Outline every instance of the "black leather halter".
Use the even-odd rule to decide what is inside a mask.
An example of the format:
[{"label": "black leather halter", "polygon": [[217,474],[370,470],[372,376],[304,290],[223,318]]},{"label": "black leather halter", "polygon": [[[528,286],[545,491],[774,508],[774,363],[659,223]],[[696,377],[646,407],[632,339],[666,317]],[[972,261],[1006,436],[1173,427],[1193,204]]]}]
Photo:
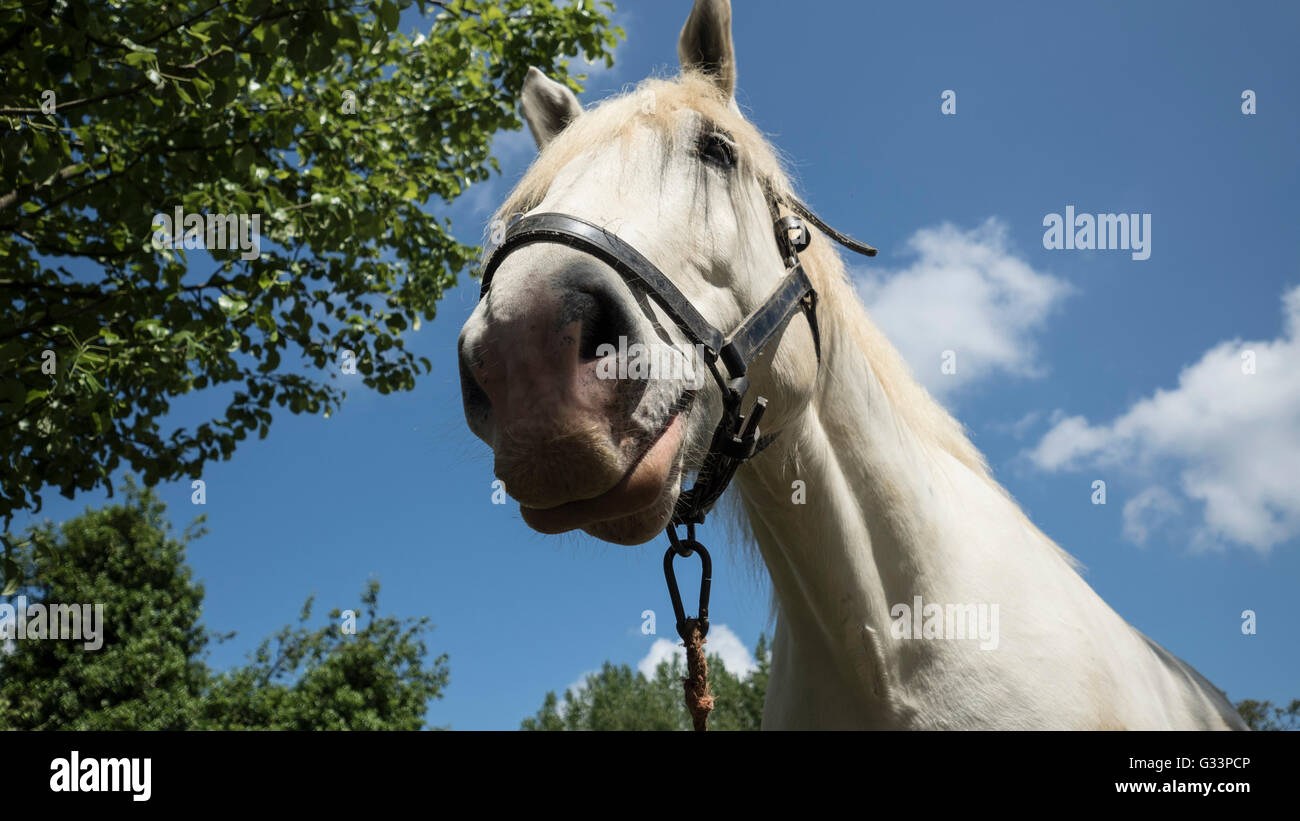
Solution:
[{"label": "black leather halter", "polygon": [[[612,267],[626,281],[639,285],[649,297],[655,300],[693,344],[702,347],[705,363],[723,392],[723,411],[694,487],[680,493],[669,528],[670,540],[677,544],[675,525],[686,524],[693,531],[723,493],[740,465],[771,441],[760,439],[759,424],[768,400],[757,396],[746,418],[740,410],[748,385],[747,369],[797,310],[802,310],[811,330],[819,363],[822,354],[816,314],[817,293],[797,257],[806,248],[811,238],[800,217],[805,217],[832,238],[858,253],[874,256],[877,250],[829,228],[801,202],[770,196],[769,205],[773,215],[776,240],[786,274],[760,306],[746,316],[730,334],[724,334],[707,321],[680,290],[656,266],[622,238],[586,220],[566,214],[549,212],[527,214],[511,226],[483,267],[480,300],[487,297],[495,271],[509,254],[528,244],[543,242],[562,244],[591,255]],[[799,216],[779,216],[779,202],[787,202]],[[725,366],[726,376],[718,367],[719,360]]]},{"label": "black leather halter", "polygon": [[[541,242],[562,244],[594,256],[613,268],[627,283],[639,285],[649,297],[655,300],[691,342],[703,351],[705,363],[723,392],[723,411],[694,486],[680,494],[666,531],[670,544],[664,556],[664,569],[679,634],[687,646],[688,667],[709,629],[708,606],[711,584],[711,559],[706,548],[695,539],[695,530],[727,487],[741,464],[771,442],[772,437],[760,438],[759,424],[768,400],[757,396],[746,419],[740,409],[748,386],[748,367],[798,310],[802,310],[810,327],[819,364],[821,359],[821,343],[816,314],[817,294],[797,255],[807,248],[811,236],[801,220],[805,218],[834,240],[855,252],[874,257],[877,250],[830,228],[798,199],[778,197],[768,189],[768,203],[774,222],[776,243],[786,273],[764,302],[728,334],[724,334],[701,316],[687,297],[650,261],[617,235],[583,219],[562,213],[534,213],[522,218],[510,228],[483,267],[480,301],[488,295],[493,275],[507,256],[525,245]],[[687,619],[673,569],[673,558],[698,553],[703,565],[697,618]],[[798,215],[780,216],[783,201]],[[678,537],[677,526],[686,525],[686,539]],[[722,362],[726,375],[717,366]]]}]

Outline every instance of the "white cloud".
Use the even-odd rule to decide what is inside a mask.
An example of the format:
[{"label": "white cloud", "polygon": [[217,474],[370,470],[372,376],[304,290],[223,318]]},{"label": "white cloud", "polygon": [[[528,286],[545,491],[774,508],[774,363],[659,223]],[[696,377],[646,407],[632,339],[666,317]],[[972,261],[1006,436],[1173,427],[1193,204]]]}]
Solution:
[{"label": "white cloud", "polygon": [[[1230,340],[1217,344],[1179,374],[1177,388],[1156,390],[1110,422],[1093,425],[1081,416],[1061,417],[1026,456],[1038,468],[1049,471],[1102,467],[1155,480],[1124,509],[1125,535],[1139,544],[1180,509],[1184,498],[1201,504],[1203,516],[1191,528],[1192,547],[1200,549],[1232,542],[1263,552],[1300,534],[1300,286],[1283,294],[1285,325],[1282,335],[1273,340],[1253,341]],[[1255,373],[1245,373],[1251,352]],[[1181,497],[1169,492],[1167,485],[1175,485]]]},{"label": "white cloud", "polygon": [[[707,654],[719,656],[728,672],[743,679],[757,669],[757,663],[746,646],[735,633],[724,624],[711,624],[704,649]],[[685,650],[680,641],[675,639],[658,638],[637,665],[637,670],[648,678],[653,678],[660,663],[676,657],[685,668]]]},{"label": "white cloud", "polygon": [[1125,504],[1122,511],[1124,537],[1140,546],[1145,545],[1152,530],[1160,530],[1171,524],[1184,508],[1178,498],[1161,486],[1151,486],[1142,491]]},{"label": "white cloud", "polygon": [[[996,374],[1027,377],[1041,375],[1031,335],[1042,327],[1047,317],[1073,289],[1064,280],[1036,271],[1008,250],[1006,225],[991,217],[975,229],[966,232],[948,223],[919,230],[907,241],[907,249],[918,258],[909,267],[898,270],[869,269],[856,271],[857,287],[872,316],[910,364],[917,378],[936,396],[945,396]],[[945,350],[955,352],[956,373],[947,374],[940,372]]]},{"label": "white cloud", "polygon": [[1040,410],[1031,410],[1015,422],[991,422],[987,425],[989,429],[1009,436],[1018,441],[1024,440],[1029,434],[1032,429],[1045,420],[1046,414]]}]

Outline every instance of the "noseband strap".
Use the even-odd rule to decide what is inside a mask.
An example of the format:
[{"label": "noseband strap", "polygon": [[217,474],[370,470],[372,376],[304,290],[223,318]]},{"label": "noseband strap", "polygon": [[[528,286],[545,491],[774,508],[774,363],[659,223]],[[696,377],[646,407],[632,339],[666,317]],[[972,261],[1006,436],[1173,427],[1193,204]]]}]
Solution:
[{"label": "noseband strap", "polygon": [[632,246],[617,236],[584,219],[562,213],[544,212],[524,216],[510,228],[499,247],[495,250],[483,272],[480,299],[487,297],[494,272],[510,253],[526,245],[541,242],[556,243],[577,249],[597,258],[614,268],[623,278],[640,284],[649,295],[657,301],[694,344],[703,344],[707,350],[717,353],[723,345],[723,335],[698,313],[694,306],[660,270]]},{"label": "noseband strap", "polygon": [[[852,250],[873,256],[876,250],[830,229],[801,202],[789,202],[798,215],[780,217],[776,198],[769,203],[775,218],[776,243],[787,273],[760,306],[746,316],[736,328],[726,335],[706,320],[674,283],[643,255],[617,235],[576,216],[551,212],[529,214],[512,225],[483,268],[480,301],[488,296],[493,275],[509,254],[529,244],[544,242],[559,244],[590,254],[613,268],[626,281],[637,285],[658,304],[693,344],[702,347],[705,363],[723,392],[723,412],[694,486],[679,495],[671,525],[700,523],[730,482],[739,466],[772,440],[760,438],[758,425],[768,401],[757,396],[746,419],[740,408],[748,386],[747,369],[796,312],[802,310],[808,322],[819,362],[821,358],[821,343],[816,314],[817,294],[797,255],[807,247],[810,236],[800,217],[808,217],[817,227]],[[721,360],[726,376],[717,366]]]}]

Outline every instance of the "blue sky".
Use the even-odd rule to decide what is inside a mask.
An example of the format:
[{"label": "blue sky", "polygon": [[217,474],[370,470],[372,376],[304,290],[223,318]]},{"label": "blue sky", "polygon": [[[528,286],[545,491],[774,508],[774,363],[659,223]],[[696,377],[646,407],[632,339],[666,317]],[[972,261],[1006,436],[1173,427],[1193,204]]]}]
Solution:
[{"label": "blue sky", "polygon": [[[882,249],[874,261],[850,260],[872,312],[930,387],[963,421],[1001,480],[1041,528],[1086,565],[1086,579],[1124,618],[1200,670],[1235,700],[1300,698],[1300,601],[1300,295],[1283,304],[1300,280],[1296,241],[1300,66],[1295,47],[1300,11],[1285,4],[1016,4],[819,2],[807,5],[739,0],[734,14],[740,105],[789,157],[805,198],[832,224]],[[432,618],[431,652],[450,654],[451,683],[427,719],[457,729],[511,729],[537,710],[547,689],[562,689],[607,660],[635,664],[661,656],[673,634],[658,542],[629,550],[579,535],[543,537],[524,526],[515,505],[493,506],[491,456],[464,426],[455,357],[455,337],[477,298],[477,283],[466,278],[408,344],[435,364],[413,393],[381,396],[354,389],[341,412],[329,419],[279,413],[268,440],[242,442],[233,459],[206,469],[207,505],[191,506],[188,481],[159,487],[178,528],[203,511],[212,532],[193,546],[189,558],[207,589],[204,623],[239,638],[213,649],[211,664],[232,665],[317,593],[319,612],[354,604],[366,578],[380,578],[385,612]],[[596,73],[581,100],[588,105],[650,74],[676,71],[676,37],[690,2],[622,2],[616,19],[628,32],[613,69]],[[704,530],[716,558],[711,614],[735,664],[770,625],[767,584],[715,528]],[[1151,214],[1152,254],[1143,262],[1125,252],[1045,250],[1043,218],[1069,205],[1081,212]],[[433,211],[451,216],[462,240],[477,241],[487,217],[534,155],[530,136],[517,132],[497,139],[504,175]],[[71,503],[49,490],[41,517],[61,520],[105,498],[87,493]],[[213,413],[224,403],[199,396],[182,413]],[[957,351],[958,374],[939,373],[943,350]],[[1242,635],[1241,612],[1257,613],[1258,634]],[[647,608],[658,615],[658,636],[640,632]],[[1257,114],[1241,113],[1242,90],[1256,92]],[[956,92],[956,114],[941,114],[941,92]],[[1241,373],[1241,352],[1256,353],[1256,373]],[[1107,504],[1091,503],[1097,479],[1107,482]]]}]

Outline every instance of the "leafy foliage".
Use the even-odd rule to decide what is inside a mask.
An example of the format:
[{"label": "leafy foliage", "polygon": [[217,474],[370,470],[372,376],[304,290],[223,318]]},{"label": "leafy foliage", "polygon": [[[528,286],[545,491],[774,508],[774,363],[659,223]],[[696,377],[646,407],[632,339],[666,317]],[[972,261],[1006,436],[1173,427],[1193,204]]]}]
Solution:
[{"label": "leafy foliage", "polygon": [[1294,699],[1285,707],[1275,706],[1269,701],[1262,702],[1246,699],[1236,704],[1237,710],[1250,729],[1260,731],[1300,731],[1300,699]]},{"label": "leafy foliage", "polygon": [[[186,544],[203,533],[198,521],[178,539],[169,536],[163,505],[152,492],[129,484],[124,503],[90,511],[57,527],[50,524],[29,529],[23,542],[11,550],[10,561],[27,578],[40,579],[39,585],[16,586],[15,591],[30,603],[103,603],[102,648],[88,651],[82,642],[50,639],[12,641],[0,655],[0,728],[102,730],[190,729],[420,729],[429,699],[439,697],[449,678],[444,654],[425,667],[427,619],[405,620],[378,616],[378,582],[371,582],[362,596],[365,619],[359,618],[355,635],[343,634],[339,610],[332,611],[327,627],[307,629],[313,603],[309,598],[297,628],[286,627],[262,644],[247,665],[215,675],[201,658],[211,638],[198,622],[204,593],[185,564]],[[0,600],[17,605],[13,595]]]},{"label": "leafy foliage", "polygon": [[437,658],[429,669],[422,666],[426,648],[419,636],[429,621],[425,617],[405,626],[398,619],[377,616],[379,583],[371,581],[361,599],[369,622],[352,637],[342,633],[339,609],[332,610],[328,626],[308,631],[312,600],[305,604],[298,628],[286,627],[258,647],[251,665],[215,677],[202,705],[202,726],[214,729],[265,729],[310,730],[316,729],[421,730],[427,699],[438,696],[449,680],[445,654]]},{"label": "leafy foliage", "polygon": [[[679,660],[675,658],[659,665],[652,680],[624,665],[606,662],[598,673],[589,675],[580,691],[569,690],[562,704],[554,691],[546,693],[542,707],[535,716],[524,720],[521,728],[526,730],[691,730],[692,724],[683,702],[682,681],[684,670]],[[764,698],[770,670],[770,656],[766,636],[760,636],[755,652],[758,668],[744,679],[727,671],[718,656],[711,656],[709,662],[709,685],[717,703],[707,722],[710,730],[758,730],[761,726]]]},{"label": "leafy foliage", "polygon": [[[0,656],[0,726],[30,729],[180,729],[190,724],[193,698],[202,690],[206,673],[198,658],[207,640],[197,620],[204,592],[184,564],[184,542],[168,538],[162,522],[162,505],[148,493],[129,490],[129,503],[83,514],[58,528],[50,523],[29,529],[25,541],[10,554],[8,566],[28,578],[40,578],[40,587],[19,587],[14,591],[34,603],[104,603],[102,646],[98,651],[85,651],[81,642],[41,640],[14,641],[11,654]],[[7,582],[19,578],[6,573]]]},{"label": "leafy foliage", "polygon": [[[413,39],[396,29],[409,0],[341,4],[324,0],[184,0],[167,3],[45,0],[0,8],[0,432],[0,517],[39,504],[47,483],[66,496],[106,483],[121,463],[142,474],[145,484],[199,474],[207,460],[227,458],[247,434],[267,435],[273,404],[295,412],[330,413],[344,397],[337,387],[312,377],[352,352],[361,383],[382,393],[410,389],[431,363],[408,352],[403,336],[435,316],[436,302],[480,251],[452,237],[448,222],[424,210],[429,200],[451,201],[499,168],[489,149],[495,132],[522,127],[514,104],[530,63],[580,89],[563,55],[610,61],[621,30],[590,4],[532,0],[419,0],[420,11],[433,11],[428,32]],[[234,250],[155,248],[156,214],[173,214],[177,206],[186,214],[260,214],[261,251],[254,259]],[[175,397],[219,385],[232,394],[223,417],[165,434],[158,423]]]}]

